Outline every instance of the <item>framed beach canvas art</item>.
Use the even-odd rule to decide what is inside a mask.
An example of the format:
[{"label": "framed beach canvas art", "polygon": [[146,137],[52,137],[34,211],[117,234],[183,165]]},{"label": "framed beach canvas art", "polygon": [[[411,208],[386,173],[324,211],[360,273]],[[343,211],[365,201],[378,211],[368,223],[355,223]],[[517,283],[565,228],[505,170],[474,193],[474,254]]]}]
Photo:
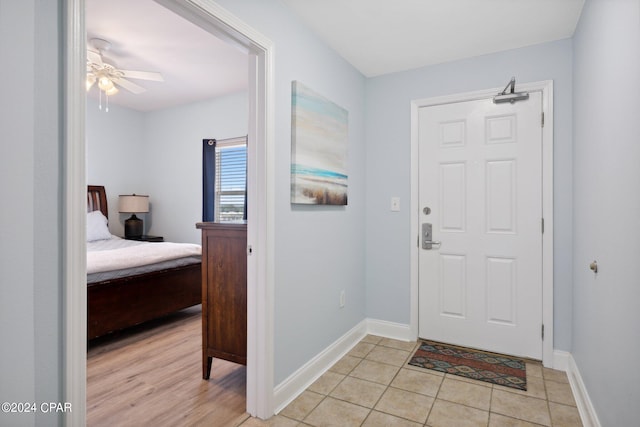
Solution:
[{"label": "framed beach canvas art", "polygon": [[347,177],[348,111],[313,91],[297,81],[292,81],[292,149],[291,172],[291,204],[347,205]]}]

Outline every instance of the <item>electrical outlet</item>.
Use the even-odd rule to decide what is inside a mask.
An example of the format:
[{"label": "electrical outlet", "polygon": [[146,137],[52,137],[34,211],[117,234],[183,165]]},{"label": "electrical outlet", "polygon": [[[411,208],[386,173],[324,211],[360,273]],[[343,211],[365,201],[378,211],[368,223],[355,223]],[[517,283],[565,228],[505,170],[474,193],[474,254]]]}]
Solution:
[{"label": "electrical outlet", "polygon": [[400,198],[398,197],[392,197],[391,200],[391,211],[397,212],[400,211]]},{"label": "electrical outlet", "polygon": [[346,297],[345,292],[343,289],[340,293],[340,305],[339,303],[340,308],[342,308],[344,307],[346,302]]}]

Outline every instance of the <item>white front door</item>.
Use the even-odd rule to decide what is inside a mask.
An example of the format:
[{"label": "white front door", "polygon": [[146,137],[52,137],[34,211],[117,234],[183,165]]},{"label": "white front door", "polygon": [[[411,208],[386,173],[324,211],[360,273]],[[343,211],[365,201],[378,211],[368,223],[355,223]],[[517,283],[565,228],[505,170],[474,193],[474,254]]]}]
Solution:
[{"label": "white front door", "polygon": [[542,127],[541,123],[542,97],[540,92],[532,92],[529,99],[511,104],[494,104],[491,98],[424,107],[419,108],[419,217],[421,234],[425,223],[432,224],[431,240],[440,242],[423,248],[425,236],[421,235],[419,263],[419,337],[502,353],[542,359]]}]

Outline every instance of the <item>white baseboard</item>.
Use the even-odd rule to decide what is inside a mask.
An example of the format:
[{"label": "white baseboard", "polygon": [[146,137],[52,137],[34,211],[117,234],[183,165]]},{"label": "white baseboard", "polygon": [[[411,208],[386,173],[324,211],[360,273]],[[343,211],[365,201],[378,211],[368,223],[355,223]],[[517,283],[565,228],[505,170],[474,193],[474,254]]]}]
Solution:
[{"label": "white baseboard", "polygon": [[571,358],[571,354],[569,352],[558,350],[553,350],[553,356],[552,365],[550,368],[563,371],[568,372],[569,359]]},{"label": "white baseboard", "polygon": [[415,341],[416,337],[412,337],[409,325],[373,319],[367,319],[367,333],[373,335],[405,341]]},{"label": "white baseboard", "polygon": [[275,387],[274,392],[274,405],[276,414],[283,409],[339,360],[355,346],[367,333],[367,320],[365,319],[358,324],[336,341],[304,365]]},{"label": "white baseboard", "polygon": [[566,370],[569,381],[577,406],[582,422],[585,427],[601,427],[601,425],[591,401],[586,388],[572,354],[568,353],[567,364]]},{"label": "white baseboard", "polygon": [[372,319],[365,319],[304,365],[275,387],[274,392],[274,405],[276,414],[283,409],[324,373],[355,346],[366,334],[370,334],[405,341],[411,341],[416,339],[411,337],[409,325]]}]

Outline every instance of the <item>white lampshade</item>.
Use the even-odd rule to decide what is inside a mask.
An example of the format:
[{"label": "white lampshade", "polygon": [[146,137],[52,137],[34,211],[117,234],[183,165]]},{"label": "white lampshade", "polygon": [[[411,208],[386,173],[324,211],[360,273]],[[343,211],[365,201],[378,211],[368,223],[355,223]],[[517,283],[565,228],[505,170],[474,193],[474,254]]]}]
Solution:
[{"label": "white lampshade", "polygon": [[145,213],[149,212],[149,196],[145,195],[120,195],[119,198],[118,209],[120,213]]},{"label": "white lampshade", "polygon": [[86,89],[88,92],[96,81],[96,77],[93,73],[89,73],[86,77]]},{"label": "white lampshade", "polygon": [[112,80],[105,76],[103,76],[98,79],[98,85],[100,89],[106,92],[107,91],[114,87]]},{"label": "white lampshade", "polygon": [[111,88],[105,91],[106,95],[111,96],[116,94],[120,91],[118,89],[114,84]]}]

